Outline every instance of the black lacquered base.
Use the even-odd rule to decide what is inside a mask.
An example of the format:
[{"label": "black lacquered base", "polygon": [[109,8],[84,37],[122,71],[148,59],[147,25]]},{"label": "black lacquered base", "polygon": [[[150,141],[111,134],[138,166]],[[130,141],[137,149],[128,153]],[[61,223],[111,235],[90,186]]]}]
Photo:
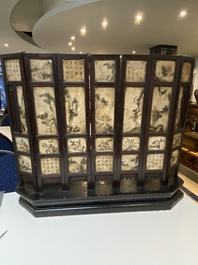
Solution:
[{"label": "black lacquered base", "polygon": [[61,193],[53,194],[53,196],[49,194],[28,193],[20,187],[17,188],[17,192],[21,195],[19,201],[20,204],[24,207],[32,214],[36,217],[58,216],[67,215],[91,214],[108,213],[128,212],[137,211],[146,211],[169,210],[183,197],[183,193],[181,192],[179,188],[183,183],[179,180],[177,183],[168,188],[156,192],[152,192],[127,194],[120,194],[104,196],[83,196],[81,197],[76,195],[71,197],[71,194]]}]

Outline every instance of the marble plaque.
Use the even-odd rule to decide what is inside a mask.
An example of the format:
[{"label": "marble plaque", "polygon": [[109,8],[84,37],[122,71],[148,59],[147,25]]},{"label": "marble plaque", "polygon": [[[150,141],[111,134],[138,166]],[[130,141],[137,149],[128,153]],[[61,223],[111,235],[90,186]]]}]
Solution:
[{"label": "marble plaque", "polygon": [[63,67],[63,76],[64,82],[81,82],[85,80],[84,73],[84,59],[72,60],[66,60],[66,59],[62,61]]},{"label": "marble plaque", "polygon": [[171,156],[171,160],[170,165],[173,166],[178,163],[179,155],[179,150],[176,150],[172,152]]},{"label": "marble plaque", "polygon": [[54,87],[33,87],[34,99],[36,116],[36,120],[38,133],[40,135],[53,134],[57,134],[57,126],[56,107],[55,102]]},{"label": "marble plaque", "polygon": [[146,70],[146,66],[147,62],[145,61],[136,61],[128,60],[126,66],[126,82],[145,82]]},{"label": "marble plaque", "polygon": [[87,157],[79,156],[71,156],[73,157],[69,157],[68,161],[69,165],[69,173],[86,173],[87,171]]},{"label": "marble plaque", "polygon": [[95,81],[98,82],[115,82],[115,74],[116,68],[115,70],[116,64],[114,60],[95,60]]},{"label": "marble plaque", "polygon": [[20,125],[22,133],[27,134],[28,132],[26,117],[25,105],[23,91],[22,86],[18,86],[16,87],[17,97],[18,108],[20,119]]},{"label": "marble plaque", "polygon": [[31,75],[32,82],[52,82],[53,80],[53,73],[52,64],[52,60],[48,59],[30,59],[30,63]]},{"label": "marble plaque", "polygon": [[122,155],[121,162],[121,171],[129,171],[133,170],[137,171],[138,170],[139,162],[139,156],[136,154],[131,154],[129,155]]},{"label": "marble plaque", "polygon": [[85,98],[85,88],[83,87],[66,87],[64,88],[65,100],[66,121],[67,129],[67,133],[75,134],[86,133],[86,116],[85,111],[86,113]]},{"label": "marble plaque", "polygon": [[148,150],[164,150],[166,145],[166,137],[162,136],[156,136],[152,137],[149,137],[148,146]]},{"label": "marble plaque", "polygon": [[154,87],[153,94],[152,107],[151,111],[150,126],[150,131],[153,132],[167,132],[168,126],[169,117],[170,107],[170,103],[172,95],[172,87]]},{"label": "marble plaque", "polygon": [[19,155],[18,158],[19,163],[19,167],[20,171],[29,172],[27,173],[32,173],[32,168],[31,161],[30,157],[22,155]]},{"label": "marble plaque", "polygon": [[126,87],[125,93],[124,112],[123,132],[125,133],[129,132],[127,133],[141,132],[142,117],[142,113],[144,97],[144,88],[140,87]]},{"label": "marble plaque", "polygon": [[38,140],[39,146],[39,150],[40,154],[52,154],[57,153],[59,152],[59,148],[58,141],[57,139],[40,139],[42,140]]},{"label": "marble plaque", "polygon": [[87,150],[86,139],[84,138],[69,138],[67,141],[68,148],[68,152],[86,152]]},{"label": "marble plaque", "polygon": [[140,138],[138,137],[123,137],[122,142],[122,151],[130,151],[137,150],[138,152],[140,145]]},{"label": "marble plaque", "polygon": [[192,63],[188,62],[184,62],[183,64],[182,75],[182,80],[180,81],[185,82],[190,82],[190,78],[191,74]]},{"label": "marble plaque", "polygon": [[21,75],[20,64],[19,59],[12,59],[10,60],[5,60],[5,65],[6,75],[7,81],[21,81]]},{"label": "marble plaque", "polygon": [[95,90],[95,132],[98,133],[113,133],[114,131],[114,115],[115,95],[115,89],[111,87],[96,87]]},{"label": "marble plaque", "polygon": [[178,102],[176,114],[175,125],[175,130],[176,130],[180,129],[180,125],[181,127],[180,123],[182,116],[182,102],[184,91],[184,87],[180,87],[179,99]]},{"label": "marble plaque", "polygon": [[51,158],[42,158],[40,159],[41,167],[41,172],[43,175],[50,174],[60,174],[60,159],[58,158],[53,158],[49,157]]},{"label": "marble plaque", "polygon": [[178,147],[181,145],[182,134],[180,133],[178,133],[174,135],[173,144],[173,148]]},{"label": "marble plaque", "polygon": [[163,168],[164,158],[164,154],[150,154],[148,155],[147,156],[147,160],[146,169],[149,170],[162,170]]},{"label": "marble plaque", "polygon": [[99,172],[112,172],[113,170],[113,156],[107,155],[103,155],[99,156],[96,156],[96,171]]},{"label": "marble plaque", "polygon": [[161,82],[173,82],[174,80],[175,68],[176,64],[175,61],[168,61],[159,60],[156,64],[155,76],[155,80]]},{"label": "marble plaque", "polygon": [[23,137],[17,137],[19,136],[15,137],[16,145],[16,146],[17,151],[25,152],[29,153],[30,151],[29,141],[28,139]]},{"label": "marble plaque", "polygon": [[99,152],[109,152],[113,151],[113,138],[109,138],[108,137],[104,138],[96,138],[95,142],[97,143],[95,143],[96,147],[96,151]]}]

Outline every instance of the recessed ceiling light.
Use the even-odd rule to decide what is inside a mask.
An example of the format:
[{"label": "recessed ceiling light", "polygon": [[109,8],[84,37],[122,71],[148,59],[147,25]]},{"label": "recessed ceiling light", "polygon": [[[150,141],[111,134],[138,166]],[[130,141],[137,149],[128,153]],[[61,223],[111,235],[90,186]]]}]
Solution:
[{"label": "recessed ceiling light", "polygon": [[74,40],[75,40],[75,36],[72,36],[71,39]]},{"label": "recessed ceiling light", "polygon": [[72,44],[72,42],[69,42],[68,45],[71,46]]},{"label": "recessed ceiling light", "polygon": [[186,10],[182,10],[179,14],[180,17],[185,17],[187,15],[187,11]]},{"label": "recessed ceiling light", "polygon": [[133,54],[137,53],[135,52],[137,51],[132,51]]},{"label": "recessed ceiling light", "polygon": [[136,18],[138,21],[142,20],[142,16],[140,14],[136,16]]},{"label": "recessed ceiling light", "polygon": [[86,27],[82,27],[80,30],[82,36],[84,36],[86,33]]},{"label": "recessed ceiling light", "polygon": [[108,24],[107,19],[104,19],[102,22],[102,26],[105,30]]},{"label": "recessed ceiling light", "polygon": [[78,52],[81,54],[82,54],[82,51]]},{"label": "recessed ceiling light", "polygon": [[8,44],[6,43],[3,45],[6,47],[8,47]]},{"label": "recessed ceiling light", "polygon": [[141,13],[137,13],[137,15],[135,17],[135,24],[140,24],[140,22],[141,22],[143,18],[143,14]]},{"label": "recessed ceiling light", "polygon": [[75,50],[75,47],[70,48],[73,50]]}]

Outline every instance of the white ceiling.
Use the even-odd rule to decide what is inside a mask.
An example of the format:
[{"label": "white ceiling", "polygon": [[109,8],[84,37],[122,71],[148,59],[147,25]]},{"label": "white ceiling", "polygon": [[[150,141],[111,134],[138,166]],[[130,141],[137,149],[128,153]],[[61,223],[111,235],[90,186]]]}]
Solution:
[{"label": "white ceiling", "polygon": [[[148,54],[151,47],[162,44],[173,45],[178,46],[178,54],[186,55],[196,57],[198,56],[198,0],[103,0],[8,0],[1,0],[0,17],[0,54],[12,53],[24,51],[28,52],[39,53],[51,52],[56,53],[108,53],[129,54],[135,50],[137,54]],[[143,14],[143,20],[139,25],[135,23],[135,15],[139,12]],[[72,35],[76,35],[73,44],[76,47],[74,52],[68,44]],[[184,9],[188,10],[187,16],[183,18],[179,18],[179,12]],[[101,26],[101,23],[105,17],[109,23],[105,31]],[[86,36],[81,36],[80,29],[84,25],[87,30]],[[32,38],[23,33],[23,31],[33,32]],[[3,46],[6,42],[9,46],[7,47]]]}]

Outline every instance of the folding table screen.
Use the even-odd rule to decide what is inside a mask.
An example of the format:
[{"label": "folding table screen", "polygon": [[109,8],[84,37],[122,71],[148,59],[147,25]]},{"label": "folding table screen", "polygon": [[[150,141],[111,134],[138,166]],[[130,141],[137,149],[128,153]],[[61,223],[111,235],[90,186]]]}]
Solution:
[{"label": "folding table screen", "polygon": [[179,189],[181,182],[177,176],[184,130],[186,109],[191,91],[192,79],[195,59],[179,56],[147,55],[102,55],[32,54],[20,53],[4,55],[1,57],[13,140],[19,175],[19,184],[16,191],[20,194],[20,203],[30,211],[34,216],[129,211],[171,209],[183,196]]}]

